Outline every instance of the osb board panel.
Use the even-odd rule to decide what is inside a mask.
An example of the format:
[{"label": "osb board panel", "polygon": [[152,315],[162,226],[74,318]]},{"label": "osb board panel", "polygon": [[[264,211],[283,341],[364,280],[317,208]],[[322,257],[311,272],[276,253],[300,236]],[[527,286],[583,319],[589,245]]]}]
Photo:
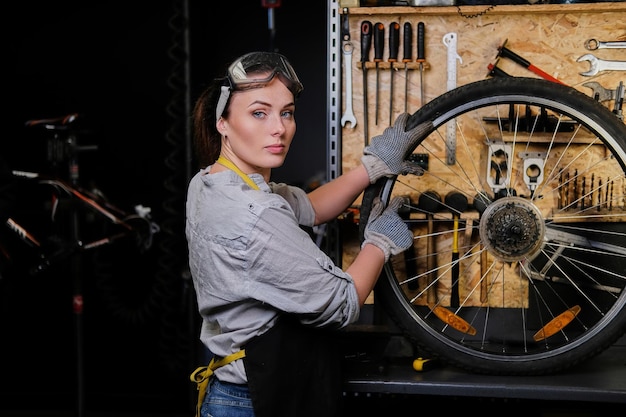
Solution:
[{"label": "osb board panel", "polygon": [[[499,47],[507,40],[506,46],[535,66],[561,81],[591,96],[592,90],[581,85],[592,80],[598,82],[605,88],[614,90],[624,78],[624,71],[603,71],[592,77],[579,75],[590,69],[589,62],[575,62],[580,56],[591,53],[603,60],[626,60],[625,49],[600,49],[592,52],[584,48],[585,41],[591,38],[603,41],[626,40],[626,10],[613,12],[531,13],[496,14],[488,12],[472,19],[456,14],[435,15],[431,14],[348,14],[351,40],[354,47],[351,62],[342,61],[343,78],[342,109],[346,107],[345,70],[349,64],[352,71],[352,105],[357,122],[355,127],[348,123],[342,130],[342,170],[348,170],[358,164],[364,144],[363,74],[361,69],[360,28],[362,20],[384,23],[385,29],[385,49],[378,73],[378,105],[376,105],[376,68],[367,69],[368,123],[369,137],[379,134],[390,124],[390,98],[393,94],[392,120],[404,111],[405,93],[405,82],[408,82],[407,108],[409,113],[415,112],[422,105],[420,98],[423,86],[425,102],[430,101],[447,90],[447,50],[442,38],[448,33],[457,33],[457,86],[487,78],[489,64],[495,64]],[[420,74],[416,63],[411,63],[407,81],[403,64],[394,63],[394,91],[390,91],[391,64],[387,62],[389,25],[392,21],[400,24],[400,39],[399,58],[402,58],[402,30],[405,22],[412,22],[414,45],[413,58],[415,58],[416,25],[420,21],[425,23],[425,62],[423,74],[424,86],[420,82]],[[534,73],[508,59],[500,58],[497,62],[498,67],[510,75],[540,77]],[[374,50],[372,46],[369,59],[373,60]],[[378,110],[378,124],[374,123]]]},{"label": "osb board panel", "polygon": [[[393,13],[396,8],[384,8],[389,12],[377,13],[377,8],[369,8],[373,13],[349,13],[350,36],[354,47],[351,62],[344,61],[344,71],[348,64],[352,72],[352,105],[357,121],[356,126],[346,125],[342,130],[342,169],[346,171],[358,164],[365,144],[363,102],[363,73],[361,68],[360,27],[363,20],[382,22],[385,28],[385,41],[384,62],[379,64],[378,106],[376,106],[376,71],[373,62],[367,63],[368,127],[370,137],[381,133],[390,123],[390,98],[393,94],[392,120],[405,110],[405,72],[403,63],[394,64],[394,91],[390,91],[391,64],[387,62],[389,27],[390,22],[398,22],[400,26],[399,59],[403,56],[402,33],[405,22],[411,22],[413,30],[413,56],[415,60],[415,39],[418,22],[425,22],[425,62],[422,76],[425,102],[430,101],[447,90],[447,49],[443,42],[444,35],[451,32],[457,34],[457,86],[488,77],[488,65],[497,63],[498,67],[510,75],[540,77],[534,73],[506,58],[497,59],[498,49],[506,39],[506,46],[543,71],[590,96],[593,91],[581,84],[594,80],[607,89],[615,89],[624,78],[624,71],[601,72],[591,77],[579,74],[589,69],[589,62],[575,62],[579,57],[588,53],[607,60],[626,60],[626,49],[600,49],[592,52],[585,48],[585,42],[591,38],[603,41],[626,40],[626,8],[623,4],[618,11],[569,10],[562,6],[547,13],[524,13],[524,7],[513,8],[510,14],[490,12],[471,18],[448,12],[450,8],[442,8],[446,13],[410,13],[403,9],[402,13]],[[420,74],[417,63],[411,62],[408,71],[408,95],[406,99],[408,110],[412,114],[421,107]],[[463,273],[461,297],[474,291],[473,305],[482,304],[475,289],[481,273],[479,262],[468,262],[461,269]],[[443,196],[446,192],[446,171],[427,178],[417,178],[413,187],[420,190],[435,189]],[[344,266],[349,265],[358,252],[358,239],[344,239]],[[547,208],[567,205],[569,196],[557,193],[545,196],[541,203]],[[521,285],[521,291],[527,291],[524,280],[518,280],[520,272],[503,264],[506,281],[512,285]],[[444,233],[437,238],[436,247],[439,252],[450,254],[452,234]],[[477,157],[479,166],[487,168],[490,156],[484,146],[471,152],[471,157]],[[438,298],[444,297],[449,291],[449,271],[437,288]],[[426,253],[426,241],[417,239],[415,248],[418,253]],[[418,275],[427,270],[424,260],[417,262]],[[615,173],[596,171],[598,178],[611,178]],[[477,237],[467,236],[465,248],[475,244]],[[345,72],[342,105],[350,98],[345,95]],[[491,298],[488,303],[499,306],[502,301]],[[445,149],[439,149],[437,157],[445,158]],[[602,147],[592,147],[591,152],[603,152]],[[553,152],[549,158],[560,158],[559,152]],[[368,59],[373,60],[374,52],[373,45]],[[424,287],[425,283],[422,279],[416,292]],[[433,178],[443,179],[440,183],[431,183]],[[614,101],[604,103],[612,109]],[[374,122],[378,110],[378,123]]]}]

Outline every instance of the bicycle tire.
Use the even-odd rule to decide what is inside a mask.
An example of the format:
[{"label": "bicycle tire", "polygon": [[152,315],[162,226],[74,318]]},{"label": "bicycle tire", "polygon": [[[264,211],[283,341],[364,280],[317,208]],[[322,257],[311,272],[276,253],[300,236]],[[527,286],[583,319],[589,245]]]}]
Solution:
[{"label": "bicycle tire", "polygon": [[[413,152],[419,162],[429,157],[423,175],[385,178],[365,189],[360,207],[360,232],[361,242],[374,199],[378,196],[387,204],[394,195],[405,195],[411,203],[407,223],[415,233],[414,249],[389,259],[375,287],[375,300],[409,339],[427,355],[474,373],[508,375],[539,375],[563,371],[608,349],[626,330],[626,197],[626,128],[618,116],[595,100],[571,87],[539,79],[518,77],[496,77],[463,85],[432,100],[409,118],[407,129],[430,119],[435,128]],[[441,211],[424,212],[415,202],[428,185],[442,194],[458,192],[469,198],[472,208],[461,214],[463,240],[460,259],[452,264],[453,212],[443,201]],[[435,222],[438,249],[424,255],[425,224],[428,218]],[[450,307],[451,285],[459,285],[460,297],[459,307]],[[438,257],[435,270],[426,270],[426,257]],[[461,265],[458,283],[452,281],[452,268]],[[454,125],[454,138],[461,146],[450,141],[450,124]],[[411,251],[417,254],[413,259],[402,258]]]}]

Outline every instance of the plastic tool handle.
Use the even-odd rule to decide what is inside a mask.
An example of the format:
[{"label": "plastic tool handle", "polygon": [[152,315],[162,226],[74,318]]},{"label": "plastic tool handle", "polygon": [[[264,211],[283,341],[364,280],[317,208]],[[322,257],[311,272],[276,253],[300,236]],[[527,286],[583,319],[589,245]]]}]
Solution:
[{"label": "plastic tool handle", "polygon": [[403,62],[412,62],[412,41],[413,37],[412,32],[412,26],[410,22],[405,22],[403,29]]},{"label": "plastic tool handle", "polygon": [[350,41],[350,31],[349,22],[347,14],[343,14],[342,16],[341,27],[341,35],[344,42]]},{"label": "plastic tool handle", "polygon": [[528,68],[531,66],[531,63],[527,60],[503,46],[503,47],[500,48],[500,55],[508,58],[512,60],[523,67]]},{"label": "plastic tool handle", "polygon": [[374,62],[380,62],[383,60],[384,40],[384,26],[382,22],[377,22],[374,27]]},{"label": "plastic tool handle", "polygon": [[417,62],[422,61],[421,62],[425,61],[425,47],[424,43],[425,33],[425,26],[423,22],[419,22],[417,26]]},{"label": "plastic tool handle", "polygon": [[371,48],[372,36],[372,23],[369,21],[363,21],[361,24],[361,62],[363,63],[369,61],[369,57]]},{"label": "plastic tool handle", "polygon": [[389,28],[389,51],[388,62],[396,62],[398,59],[399,45],[400,29],[400,25],[396,22],[391,22]]},{"label": "plastic tool handle", "polygon": [[560,84],[564,84],[564,83],[548,74],[544,71],[530,63],[529,61],[509,49],[505,46],[508,38],[499,49],[499,55],[510,59],[521,66],[526,68],[532,72],[547,80],[555,82]]}]

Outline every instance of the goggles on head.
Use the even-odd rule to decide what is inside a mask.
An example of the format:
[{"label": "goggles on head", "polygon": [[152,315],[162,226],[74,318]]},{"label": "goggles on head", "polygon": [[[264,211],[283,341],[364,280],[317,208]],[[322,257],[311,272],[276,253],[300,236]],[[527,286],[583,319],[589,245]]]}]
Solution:
[{"label": "goggles on head", "polygon": [[[253,52],[242,56],[232,63],[228,68],[227,79],[230,86],[222,86],[220,96],[216,109],[216,121],[220,118],[225,108],[231,91],[259,88],[266,86],[274,77],[278,76],[282,83],[297,97],[303,89],[303,86],[292,67],[284,56],[278,53],[268,52]],[[259,77],[262,73],[264,77]]]}]

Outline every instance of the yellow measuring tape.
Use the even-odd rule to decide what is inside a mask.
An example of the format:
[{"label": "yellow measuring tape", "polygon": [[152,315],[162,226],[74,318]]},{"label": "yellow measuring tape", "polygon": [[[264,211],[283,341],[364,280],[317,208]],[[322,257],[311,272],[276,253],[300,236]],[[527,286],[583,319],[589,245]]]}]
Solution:
[{"label": "yellow measuring tape", "polygon": [[213,358],[207,366],[198,367],[190,376],[190,381],[197,383],[198,395],[198,399],[196,411],[196,417],[200,417],[200,411],[207,389],[210,377],[216,369],[228,364],[245,356],[245,349],[242,349],[217,361]]}]

